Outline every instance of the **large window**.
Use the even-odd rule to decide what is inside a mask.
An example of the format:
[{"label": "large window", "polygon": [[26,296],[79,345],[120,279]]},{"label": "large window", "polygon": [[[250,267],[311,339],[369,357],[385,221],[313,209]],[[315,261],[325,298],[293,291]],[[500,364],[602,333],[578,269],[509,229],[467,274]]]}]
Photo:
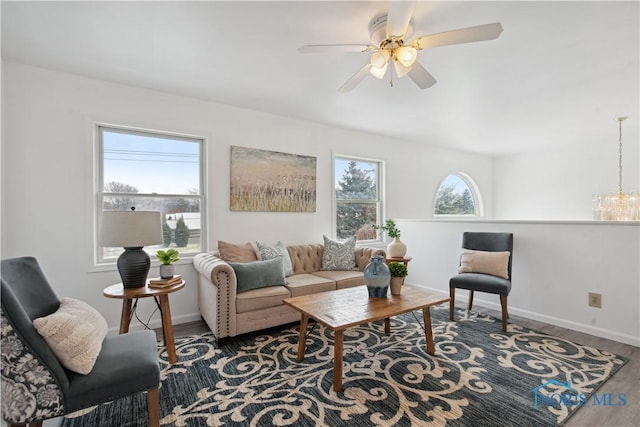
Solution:
[{"label": "large window", "polygon": [[437,192],[434,204],[434,215],[455,215],[480,216],[480,207],[479,198],[473,182],[468,176],[460,173],[454,173],[447,176],[442,182]]},{"label": "large window", "polygon": [[[165,247],[176,248],[182,256],[201,252],[204,217],[204,173],[203,160],[204,140],[200,138],[149,132],[106,126],[97,126],[98,157],[97,226],[99,231],[102,210],[128,210],[132,207],[139,211],[160,211],[162,219],[163,244],[156,247],[144,247],[154,260],[156,250]],[[97,246],[97,263],[114,262],[124,248],[108,248]]]},{"label": "large window", "polygon": [[334,182],[336,205],[336,222],[337,238],[344,239],[355,235],[358,240],[377,240],[377,232],[372,226],[379,223],[381,204],[380,177],[381,163],[377,161],[343,157],[335,157],[335,171]]}]

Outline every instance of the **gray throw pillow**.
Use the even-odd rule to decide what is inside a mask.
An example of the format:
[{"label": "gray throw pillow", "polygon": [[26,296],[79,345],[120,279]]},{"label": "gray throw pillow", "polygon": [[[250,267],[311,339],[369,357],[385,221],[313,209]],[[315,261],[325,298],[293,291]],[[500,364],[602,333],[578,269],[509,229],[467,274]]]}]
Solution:
[{"label": "gray throw pillow", "polygon": [[256,244],[261,260],[267,260],[279,257],[281,257],[283,270],[285,276],[289,276],[293,274],[292,262],[290,256],[286,247],[280,240],[273,246],[267,245],[267,244],[256,241]]},{"label": "gray throw pillow", "polygon": [[242,263],[230,262],[229,264],[234,270],[237,280],[237,293],[245,292],[253,289],[257,289],[272,286],[285,285],[286,281],[283,273],[282,260],[280,257],[269,260]]},{"label": "gray throw pillow", "polygon": [[324,247],[321,270],[357,270],[355,259],[355,251],[356,239],[354,235],[342,242],[335,241],[323,235],[324,241]]}]

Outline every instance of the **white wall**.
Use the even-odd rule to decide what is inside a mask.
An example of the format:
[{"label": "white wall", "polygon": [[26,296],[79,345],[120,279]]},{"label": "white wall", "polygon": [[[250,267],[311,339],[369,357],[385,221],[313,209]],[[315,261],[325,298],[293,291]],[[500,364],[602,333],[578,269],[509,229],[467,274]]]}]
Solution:
[{"label": "white wall", "polygon": [[[89,79],[3,61],[2,76],[2,238],[1,253],[3,258],[30,255],[37,257],[58,295],[83,299],[98,309],[113,327],[119,324],[120,302],[102,297],[102,288],[120,281],[116,269],[98,270],[92,266],[94,186],[94,156],[93,125],[98,122],[203,136],[207,138],[208,198],[209,221],[208,238],[212,248],[218,239],[236,242],[253,240],[274,241],[279,239],[288,244],[322,241],[322,234],[332,234],[332,153],[382,159],[386,162],[387,213],[389,217],[425,217],[431,214],[433,197],[441,180],[450,172],[462,171],[472,176],[483,191],[487,205],[491,206],[492,172],[489,158],[425,146],[379,136],[330,127],[183,97]],[[229,148],[235,145],[307,155],[317,156],[317,213],[254,213],[229,211]],[[198,319],[195,269],[187,262],[176,267],[187,281],[186,289],[171,296],[171,308],[175,323]],[[153,301],[142,301],[142,318],[146,320],[154,306]],[[160,324],[157,313],[153,321],[154,328]]]},{"label": "white wall", "polygon": [[[592,220],[592,194],[597,193],[613,193],[618,191],[618,125],[613,116],[603,121],[601,134],[585,134],[579,142],[551,150],[543,150],[494,158],[494,212],[493,219]],[[623,124],[623,190],[640,192],[640,139],[638,135],[638,117],[630,117]],[[579,129],[575,134],[580,135]]]},{"label": "white wall", "polygon": [[[414,258],[409,265],[410,273],[406,281],[449,295],[449,278],[457,273],[463,231],[514,232],[514,243],[512,273],[512,289],[508,299],[510,313],[634,345],[640,347],[640,223],[566,222],[396,220],[402,232],[402,240],[408,245],[408,254]],[[474,304],[499,309],[499,298],[495,295],[478,292],[474,297]],[[588,307],[588,292],[602,293],[602,308]],[[458,290],[455,298],[460,301],[466,301],[468,291]]]}]

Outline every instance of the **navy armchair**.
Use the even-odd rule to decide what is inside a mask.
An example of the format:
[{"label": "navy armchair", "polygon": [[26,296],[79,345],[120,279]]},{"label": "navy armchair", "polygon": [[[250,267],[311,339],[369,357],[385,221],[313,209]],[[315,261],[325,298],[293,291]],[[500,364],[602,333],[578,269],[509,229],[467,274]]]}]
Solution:
[{"label": "navy armchair", "polygon": [[137,393],[146,391],[149,423],[151,427],[159,426],[159,390],[160,372],[157,353],[156,337],[153,331],[141,331],[105,338],[93,368],[85,375],[74,372],[63,367],[49,346],[33,325],[33,320],[55,313],[60,306],[60,301],[47,281],[35,258],[24,257],[3,260],[0,267],[1,281],[1,379],[3,383],[2,410],[4,419],[12,426],[24,425],[41,426],[44,419],[58,417],[68,413]]}]

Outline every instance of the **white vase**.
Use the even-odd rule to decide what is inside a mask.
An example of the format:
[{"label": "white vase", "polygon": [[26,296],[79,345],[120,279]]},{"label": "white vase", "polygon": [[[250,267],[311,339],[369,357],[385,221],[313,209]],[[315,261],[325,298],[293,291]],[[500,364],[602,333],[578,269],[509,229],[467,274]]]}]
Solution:
[{"label": "white vase", "polygon": [[175,266],[172,264],[164,265],[166,264],[161,264],[159,269],[160,271],[160,277],[163,279],[171,278],[174,276],[175,270]]},{"label": "white vase", "polygon": [[395,237],[392,242],[389,243],[387,247],[387,257],[392,258],[401,258],[405,256],[407,251],[406,245],[397,237]]}]

